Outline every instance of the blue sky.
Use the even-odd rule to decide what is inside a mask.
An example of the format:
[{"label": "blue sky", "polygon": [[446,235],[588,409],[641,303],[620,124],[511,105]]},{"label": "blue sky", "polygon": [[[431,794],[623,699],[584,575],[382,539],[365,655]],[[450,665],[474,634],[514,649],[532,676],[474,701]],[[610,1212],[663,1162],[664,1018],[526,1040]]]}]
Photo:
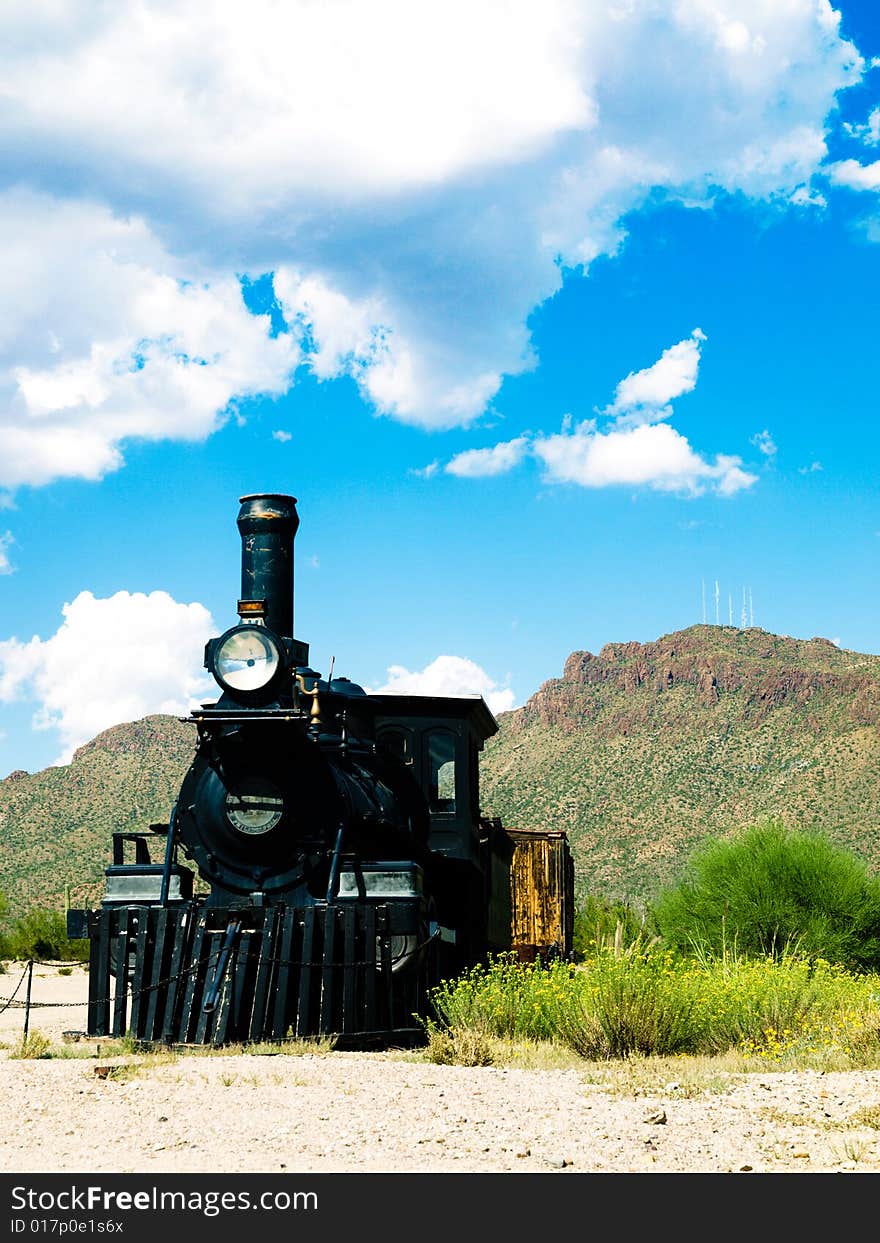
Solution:
[{"label": "blue sky", "polygon": [[237,497],[258,490],[298,496],[295,626],[320,670],[334,667],[370,687],[484,694],[496,712],[524,702],[575,650],[656,637],[702,620],[702,582],[712,622],[717,578],[724,622],[750,589],[755,625],[798,637],[825,636],[857,651],[880,652],[877,351],[880,227],[880,20],[871,3],[810,0],[634,0],[626,5],[376,4],[205,6],[121,3],[111,8],[70,3],[10,7],[0,18],[0,56],[9,93],[0,133],[0,774],[59,762],[104,727],[156,711],[181,712],[210,692],[200,668],[203,639],[233,624],[238,585]]}]

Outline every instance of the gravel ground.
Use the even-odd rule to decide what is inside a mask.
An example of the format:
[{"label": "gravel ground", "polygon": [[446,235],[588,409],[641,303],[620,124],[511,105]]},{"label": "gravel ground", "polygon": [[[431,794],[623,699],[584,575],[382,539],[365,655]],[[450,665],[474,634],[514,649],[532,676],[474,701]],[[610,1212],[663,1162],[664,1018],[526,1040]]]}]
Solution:
[{"label": "gravel ground", "polygon": [[[876,1172],[880,1161],[880,1071],[694,1075],[682,1059],[677,1080],[598,1082],[595,1068],[548,1069],[442,1067],[398,1053],[312,1053],[296,1055],[180,1056],[116,1076],[99,1068],[133,1061],[99,1054],[93,1041],[63,1046],[72,1057],[32,1061],[8,1058],[8,1046],[21,1035],[22,1010],[9,1007],[0,1017],[0,1040],[8,1045],[0,1060],[0,1169],[10,1172],[370,1172],[778,1172]],[[47,968],[36,969],[33,999],[71,1005],[32,1012],[31,1027],[60,1042],[62,1031],[84,1028],[86,976],[79,968],[66,978]],[[8,997],[19,975],[14,964],[0,980],[0,996]]]}]

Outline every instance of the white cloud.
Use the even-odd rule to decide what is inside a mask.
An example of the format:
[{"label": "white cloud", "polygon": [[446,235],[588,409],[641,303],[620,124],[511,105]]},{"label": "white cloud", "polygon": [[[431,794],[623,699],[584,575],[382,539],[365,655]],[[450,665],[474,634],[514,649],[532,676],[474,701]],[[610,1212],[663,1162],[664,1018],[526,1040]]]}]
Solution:
[{"label": "white cloud", "polygon": [[844,125],[844,129],[853,137],[858,139],[868,146],[875,146],[880,144],[880,105],[872,110],[866,123],[861,125],[848,123]]},{"label": "white cloud", "polygon": [[750,443],[758,449],[763,455],[769,459],[775,457],[778,451],[778,448],[768,430],[765,429],[751,437]]},{"label": "white cloud", "polygon": [[820,472],[823,470],[822,462],[815,460],[810,465],[797,468],[800,474],[806,474]]},{"label": "white cloud", "polygon": [[307,276],[283,266],[274,275],[275,294],[296,339],[304,344],[307,367],[322,381],[346,374],[354,378],[365,398],[382,413],[391,415],[402,422],[430,428],[446,428],[468,424],[478,416],[501,384],[501,373],[476,369],[451,383],[448,376],[456,372],[456,360],[450,357],[446,338],[452,325],[439,323],[431,339],[419,341],[419,324],[409,308],[396,297],[371,295],[359,299],[346,296],[319,273]]},{"label": "white cloud", "polygon": [[[669,198],[704,205],[724,191],[783,202],[809,185],[826,154],[825,127],[838,91],[858,80],[864,67],[826,0],[634,0],[612,5],[453,0],[434,7],[400,0],[250,3],[144,0],[85,6],[75,0],[31,0],[0,11],[0,143],[7,180],[53,202],[54,234],[43,210],[1,216],[7,320],[0,328],[5,358],[10,480],[39,482],[67,472],[93,479],[117,465],[127,436],[164,434],[181,406],[181,435],[207,435],[235,395],[285,387],[301,340],[317,377],[352,376],[378,412],[424,428],[469,424],[483,411],[505,377],[535,365],[526,320],[560,286],[562,268],[615,252],[626,236],[622,221],[658,188]],[[295,341],[244,324],[234,277],[271,271]],[[130,366],[142,339],[147,344],[142,371]]]},{"label": "white cloud", "polygon": [[473,478],[494,476],[505,473],[517,465],[524,457],[528,448],[528,438],[523,436],[507,442],[502,442],[488,448],[467,450],[455,456],[444,468],[447,473],[462,477]]},{"label": "white cloud", "polygon": [[823,208],[827,207],[827,200],[821,192],[810,186],[803,185],[796,188],[789,197],[789,201],[793,206]]},{"label": "white cloud", "polygon": [[670,401],[693,390],[697,382],[701,343],[707,339],[700,329],[696,328],[689,337],[666,349],[653,365],[638,372],[628,374],[617,386],[614,400],[605,413],[626,417],[627,421],[635,423],[650,422],[671,415]]},{"label": "white cloud", "polygon": [[[614,416],[601,431],[595,418],[574,425],[570,414],[565,414],[560,434],[525,436],[487,448],[463,451],[444,467],[447,473],[473,478],[501,474],[515,467],[529,454],[543,461],[546,483],[573,483],[594,488],[624,484],[695,495],[709,488],[726,497],[753,485],[758,477],[743,470],[740,457],[718,454],[713,463],[694,451],[687,439],[665,422],[673,416],[671,400],[696,388],[701,346],[707,337],[697,328],[690,337],[665,350],[652,366],[630,374],[616,386],[614,402],[602,413]],[[769,457],[777,450],[766,430],[751,440]]]},{"label": "white cloud", "polygon": [[478,695],[482,696],[494,714],[510,710],[515,706],[515,696],[513,690],[499,685],[489,674],[473,661],[457,656],[441,655],[420,671],[411,672],[404,667],[396,665],[388,668],[388,682],[370,693],[446,696],[452,697]]},{"label": "white cloud", "polygon": [[190,264],[168,255],[141,219],[122,219],[96,203],[63,201],[15,189],[0,195],[0,418],[0,486],[34,485],[65,477],[98,479],[121,464],[123,444],[130,439],[204,439],[218,426],[229,404],[249,394],[285,392],[300,354],[290,335],[270,336],[268,316],[252,316],[243,302],[240,285],[235,276],[206,276],[195,262]]},{"label": "white cloud", "polygon": [[146,594],[121,591],[108,598],[98,598],[85,590],[63,608],[64,621],[54,635],[45,640],[35,636],[28,643],[13,637],[0,642],[0,703],[23,699],[36,701],[35,728],[57,730],[63,747],[58,763],[67,763],[74,749],[108,727],[155,713],[184,714],[214,687],[202,669],[204,643],[217,631],[210,613],[199,603],[182,604],[161,590]]},{"label": "white cloud", "polygon": [[824,170],[834,183],[858,191],[871,191],[880,189],[880,160],[864,165],[853,159],[849,159],[828,165]]},{"label": "white cloud", "polygon": [[7,531],[4,533],[0,534],[0,575],[12,573],[14,569],[9,558],[9,548],[15,542],[11,532]]},{"label": "white cloud", "polygon": [[272,438],[282,444],[290,442],[292,439],[292,434],[282,429],[279,429],[272,432]]},{"label": "white cloud", "polygon": [[757,477],[742,470],[740,458],[720,454],[713,464],[694,452],[686,438],[665,422],[602,432],[596,432],[591,424],[581,425],[572,432],[536,438],[532,450],[543,461],[547,481],[557,483],[569,482],[592,488],[623,484],[649,487],[656,490],[698,494],[711,486],[721,495],[728,496],[752,485]]}]

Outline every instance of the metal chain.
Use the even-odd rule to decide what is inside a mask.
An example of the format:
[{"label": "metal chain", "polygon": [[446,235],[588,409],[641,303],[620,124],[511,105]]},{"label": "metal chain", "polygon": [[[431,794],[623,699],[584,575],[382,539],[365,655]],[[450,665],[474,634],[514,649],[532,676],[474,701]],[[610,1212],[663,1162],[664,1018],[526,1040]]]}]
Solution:
[{"label": "metal chain", "polygon": [[[12,1004],[19,989],[27,974],[31,964],[29,962],[25,967],[11,997],[7,999],[1,997],[0,1000],[6,1002],[0,1010],[0,1014],[4,1013]],[[20,1002],[19,1006],[25,1004]]]}]

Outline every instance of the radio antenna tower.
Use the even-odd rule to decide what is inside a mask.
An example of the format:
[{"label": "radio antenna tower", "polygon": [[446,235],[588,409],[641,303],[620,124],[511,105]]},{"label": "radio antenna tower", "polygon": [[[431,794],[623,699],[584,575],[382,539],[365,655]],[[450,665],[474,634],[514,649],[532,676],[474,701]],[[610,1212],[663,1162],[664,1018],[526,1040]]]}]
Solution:
[{"label": "radio antenna tower", "polygon": [[734,619],[732,597],[732,593],[729,593],[729,625],[732,627],[734,624]]},{"label": "radio antenna tower", "polygon": [[741,622],[742,628],[747,628],[748,622],[746,588],[743,587]]},{"label": "radio antenna tower", "polygon": [[753,596],[751,586],[749,589],[749,602],[750,622],[750,626],[754,627],[755,624],[754,619]]},{"label": "radio antenna tower", "polygon": [[705,578],[702,581],[702,622],[705,626],[707,622],[706,601],[706,591]]},{"label": "radio antenna tower", "polygon": [[719,606],[720,594],[719,583],[717,579],[715,581],[715,622],[716,626],[720,625]]}]

